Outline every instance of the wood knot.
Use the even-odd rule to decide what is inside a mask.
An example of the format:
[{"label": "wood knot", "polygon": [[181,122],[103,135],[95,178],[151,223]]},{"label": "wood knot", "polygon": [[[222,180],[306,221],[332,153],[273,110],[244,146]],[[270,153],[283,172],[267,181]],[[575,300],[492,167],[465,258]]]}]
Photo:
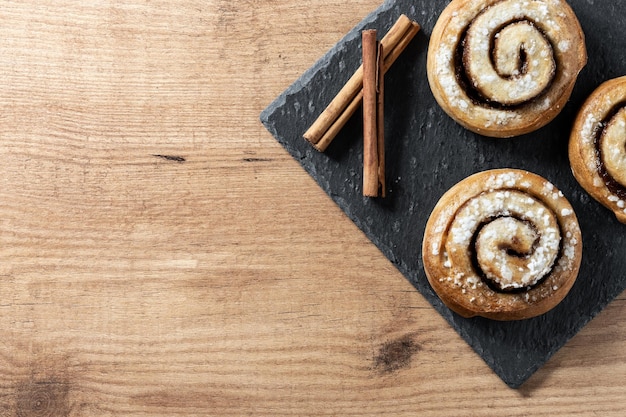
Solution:
[{"label": "wood knot", "polygon": [[183,156],[171,155],[157,154],[153,154],[154,157],[163,159],[168,161],[177,162],[181,163],[186,162],[186,158],[182,157]]},{"label": "wood knot", "polygon": [[382,373],[392,373],[400,369],[408,367],[410,364],[412,356],[419,350],[419,346],[414,339],[413,335],[409,334],[398,339],[387,342],[380,347],[374,359],[374,368]]},{"label": "wood knot", "polygon": [[69,384],[53,380],[49,381],[30,381],[18,386],[16,396],[16,414],[20,417],[60,417],[69,415],[69,404],[68,400]]}]

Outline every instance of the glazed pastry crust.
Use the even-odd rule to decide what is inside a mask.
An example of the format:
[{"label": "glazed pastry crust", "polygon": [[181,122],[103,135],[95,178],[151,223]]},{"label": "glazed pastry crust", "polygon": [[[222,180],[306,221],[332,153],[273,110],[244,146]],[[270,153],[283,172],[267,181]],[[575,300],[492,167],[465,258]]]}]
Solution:
[{"label": "glazed pastry crust", "polygon": [[[564,0],[453,0],[441,14],[431,36],[428,54],[427,73],[431,89],[436,100],[446,113],[465,128],[482,135],[494,137],[510,137],[532,132],[547,124],[558,115],[569,98],[579,73],[587,62],[587,56],[583,31],[573,11]],[[475,65],[483,74],[476,74],[471,83],[478,85],[484,77],[488,84],[497,72],[496,82],[502,85],[485,93],[485,100],[478,100],[459,80],[458,74],[468,72],[457,67],[460,55],[456,52],[463,36],[469,39],[470,27],[480,22],[479,17],[484,15],[486,10],[495,15],[485,19],[481,32],[491,31],[483,41],[473,41],[472,51],[485,49],[484,57],[503,55],[503,63],[507,55],[521,60],[510,52],[521,50],[519,45],[526,44],[526,63],[501,64],[494,73],[493,63],[486,58],[482,61],[490,65]],[[504,36],[494,33],[514,21],[531,22]],[[492,92],[498,97],[513,96],[514,105],[499,102],[490,98]],[[549,80],[545,80],[550,70],[540,71],[544,61],[549,65],[552,60],[554,64],[554,72]],[[492,46],[505,37],[510,40],[497,47],[503,51],[494,54]],[[540,89],[535,96],[526,100],[529,89]],[[509,23],[493,28],[496,17]],[[473,55],[465,50],[462,61],[466,63],[466,54]],[[522,72],[515,73],[515,67],[521,67]]]},{"label": "glazed pastry crust", "polygon": [[[588,98],[581,108],[575,120],[572,130],[569,143],[569,158],[573,174],[577,181],[592,197],[614,213],[620,222],[626,224],[626,200],[623,195],[617,195],[615,188],[619,188],[623,190],[622,194],[626,194],[626,182],[618,175],[626,176],[624,165],[626,158],[626,148],[623,143],[626,139],[626,126],[624,114],[624,110],[618,111],[620,107],[626,109],[626,76],[607,81],[599,86]],[[613,136],[617,137],[617,143],[610,149],[604,151],[623,163],[615,168],[616,175],[613,190],[609,189],[604,177],[600,174],[600,167],[611,162],[604,160],[599,151],[598,139],[605,134],[603,130],[610,126],[614,128]],[[616,119],[612,124],[610,119]]]},{"label": "glazed pastry crust", "polygon": [[[464,317],[481,316],[496,320],[519,320],[541,315],[556,306],[567,294],[576,280],[582,257],[582,237],[575,213],[566,198],[550,183],[541,177],[526,171],[510,169],[501,169],[482,172],[464,179],[444,194],[433,210],[426,226],[422,249],[422,256],[426,275],[432,287],[444,303],[453,311]],[[496,265],[496,270],[515,272],[527,267],[539,270],[534,277],[523,276],[514,291],[498,289],[488,282],[484,271],[494,265],[483,265],[476,254],[477,245],[479,230],[486,230],[492,219],[504,219],[541,236],[537,238],[529,253],[519,256],[507,256],[525,237],[515,232],[490,237],[499,251],[482,256],[488,259],[511,259],[513,264]],[[542,258],[548,269],[537,268]],[[556,253],[554,259],[545,254],[551,251]],[[559,226],[550,226],[552,220]],[[510,276],[502,275],[510,281]]]}]

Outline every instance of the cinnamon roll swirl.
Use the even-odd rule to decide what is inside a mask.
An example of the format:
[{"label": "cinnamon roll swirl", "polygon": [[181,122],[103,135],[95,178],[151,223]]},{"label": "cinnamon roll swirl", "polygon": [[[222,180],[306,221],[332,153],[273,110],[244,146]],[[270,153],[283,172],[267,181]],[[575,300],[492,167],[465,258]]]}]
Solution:
[{"label": "cinnamon roll swirl", "polygon": [[463,126],[476,133],[494,137],[511,137],[527,133],[540,128],[555,118],[570,96],[578,75],[587,61],[584,37],[581,27],[573,11],[564,0],[453,0],[442,13],[433,29],[428,52],[427,74],[434,97],[446,113]]},{"label": "cinnamon roll swirl", "polygon": [[569,147],[569,158],[574,176],[584,189],[595,199],[609,209],[613,211],[619,221],[626,224],[626,76],[604,82],[595,90],[583,105],[575,121],[570,138]]},{"label": "cinnamon roll swirl", "polygon": [[519,170],[501,169],[482,172],[468,177],[446,192],[436,205],[427,223],[422,248],[422,256],[426,275],[433,289],[449,308],[464,317],[481,316],[497,320],[519,320],[543,314],[554,307],[566,296],[577,277],[582,255],[582,239],[577,219],[571,205],[556,187],[538,175]]}]

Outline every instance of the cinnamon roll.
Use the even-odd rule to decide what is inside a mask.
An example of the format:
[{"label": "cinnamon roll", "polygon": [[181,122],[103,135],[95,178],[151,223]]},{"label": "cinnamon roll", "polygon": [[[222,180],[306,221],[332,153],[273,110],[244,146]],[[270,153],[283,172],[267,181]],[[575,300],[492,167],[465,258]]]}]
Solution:
[{"label": "cinnamon roll", "polygon": [[582,237],[574,210],[562,193],[552,184],[540,176],[525,171],[510,169],[502,169],[482,172],[464,179],[444,194],[435,207],[427,223],[422,248],[422,256],[426,275],[433,289],[449,308],[464,317],[480,316],[497,320],[520,320],[543,314],[554,307],[566,296],[577,277],[582,255]]},{"label": "cinnamon roll", "polygon": [[427,68],[428,79],[435,98],[444,111],[465,128],[482,135],[496,137],[511,137],[531,132],[545,125],[556,117],[570,96],[579,73],[587,62],[584,34],[574,12],[564,0],[453,0],[442,13],[434,27],[429,46]]},{"label": "cinnamon roll", "polygon": [[604,82],[595,90],[583,105],[575,121],[570,138],[569,147],[569,158],[574,176],[584,189],[595,199],[609,209],[613,211],[619,221],[626,224],[626,76]]}]

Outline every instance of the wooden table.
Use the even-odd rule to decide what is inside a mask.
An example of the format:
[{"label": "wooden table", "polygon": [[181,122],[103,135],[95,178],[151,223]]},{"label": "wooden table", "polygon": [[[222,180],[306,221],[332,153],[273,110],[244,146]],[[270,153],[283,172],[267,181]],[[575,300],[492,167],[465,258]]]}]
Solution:
[{"label": "wooden table", "polygon": [[128,416],[331,415],[484,416],[622,415],[626,406],[626,298],[622,295],[564,347],[519,390],[509,390],[320,189],[259,123],[258,113],[380,2],[375,0],[249,1],[202,0],[95,0],[89,1],[7,0],[0,3],[0,182],[0,416]]}]

